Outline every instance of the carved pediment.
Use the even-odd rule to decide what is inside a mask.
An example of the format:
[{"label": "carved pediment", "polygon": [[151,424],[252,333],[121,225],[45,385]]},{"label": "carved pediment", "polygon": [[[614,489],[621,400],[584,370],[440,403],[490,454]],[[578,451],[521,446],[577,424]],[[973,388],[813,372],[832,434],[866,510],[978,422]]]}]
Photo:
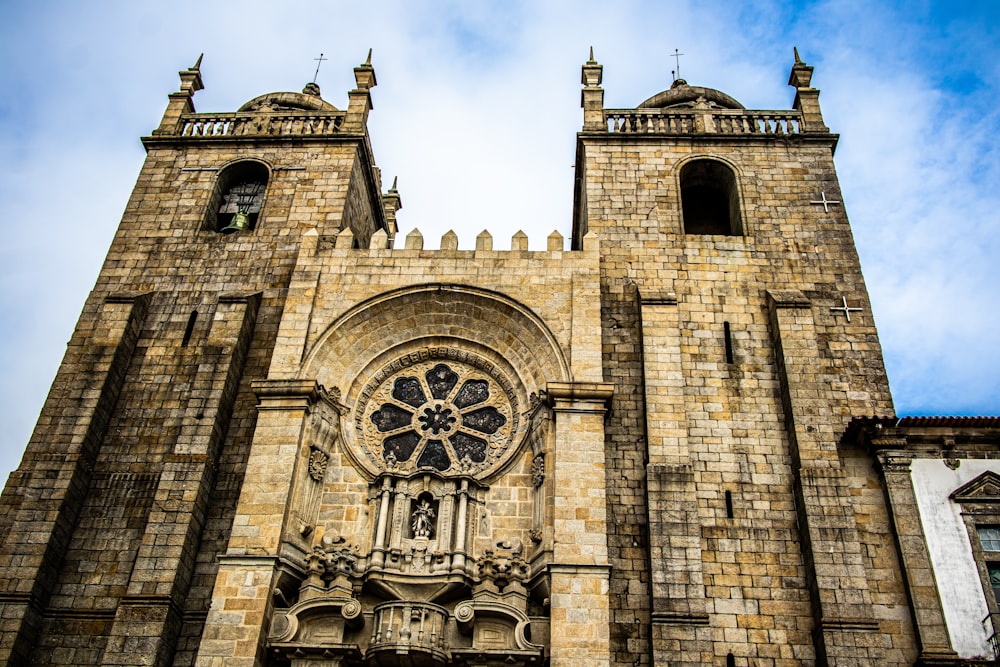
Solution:
[{"label": "carved pediment", "polygon": [[1000,475],[992,471],[986,471],[957,489],[950,495],[951,499],[958,503],[974,503],[995,502],[1000,503]]}]

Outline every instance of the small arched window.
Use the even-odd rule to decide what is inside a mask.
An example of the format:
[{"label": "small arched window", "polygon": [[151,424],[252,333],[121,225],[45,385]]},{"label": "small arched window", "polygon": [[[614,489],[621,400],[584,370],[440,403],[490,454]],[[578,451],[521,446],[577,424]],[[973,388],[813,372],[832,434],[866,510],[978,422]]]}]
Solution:
[{"label": "small arched window", "polygon": [[225,234],[255,229],[263,204],[269,176],[268,169],[264,164],[254,161],[243,161],[228,166],[219,174],[207,214],[206,228]]},{"label": "small arched window", "polygon": [[703,159],[690,162],[681,169],[680,180],[684,231],[688,234],[715,235],[741,235],[742,231],[738,193],[734,172],[726,165],[716,160]]}]

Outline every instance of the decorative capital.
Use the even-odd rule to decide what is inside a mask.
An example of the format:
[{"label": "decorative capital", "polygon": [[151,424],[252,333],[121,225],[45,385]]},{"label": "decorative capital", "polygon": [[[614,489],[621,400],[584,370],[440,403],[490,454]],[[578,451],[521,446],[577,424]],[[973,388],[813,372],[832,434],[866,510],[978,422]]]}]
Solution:
[{"label": "decorative capital", "polygon": [[913,457],[909,454],[892,451],[878,451],[876,457],[880,468],[883,474],[894,473],[909,473],[911,464]]}]

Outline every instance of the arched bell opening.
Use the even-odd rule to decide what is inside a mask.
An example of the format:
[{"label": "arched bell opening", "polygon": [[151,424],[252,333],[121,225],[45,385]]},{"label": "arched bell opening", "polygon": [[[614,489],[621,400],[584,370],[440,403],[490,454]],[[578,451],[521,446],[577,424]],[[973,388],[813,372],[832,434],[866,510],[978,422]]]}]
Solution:
[{"label": "arched bell opening", "polygon": [[269,179],[269,170],[263,163],[253,160],[245,160],[227,166],[219,174],[207,211],[205,228],[225,234],[230,234],[255,229],[264,203],[266,190]]},{"label": "arched bell opening", "polygon": [[738,191],[735,175],[731,168],[718,160],[700,159],[688,163],[681,170],[680,179],[684,232],[688,234],[709,235],[742,235],[742,230]]}]

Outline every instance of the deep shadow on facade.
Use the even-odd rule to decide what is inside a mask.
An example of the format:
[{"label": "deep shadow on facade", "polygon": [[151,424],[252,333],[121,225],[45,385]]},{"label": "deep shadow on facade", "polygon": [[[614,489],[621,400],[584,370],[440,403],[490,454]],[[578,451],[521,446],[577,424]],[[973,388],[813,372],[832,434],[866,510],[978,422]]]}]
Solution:
[{"label": "deep shadow on facade", "polygon": [[992,665],[1000,607],[1000,419],[895,417],[879,342],[833,163],[837,138],[824,123],[810,68],[796,57],[789,82],[796,92],[791,111],[748,110],[725,93],[679,81],[634,109],[604,109],[601,64],[584,63],[572,239],[550,234],[545,251],[531,251],[521,232],[503,249],[485,232],[466,250],[451,232],[431,251],[416,230],[396,242],[400,193],[383,187],[366,131],[376,73],[369,61],[359,67],[346,111],[321,99],[319,88],[258,96],[233,113],[196,113],[192,98],[203,85],[198,64],[184,72],[159,126],[143,140],[148,156],[20,466],[10,477],[0,503],[0,662],[11,665],[410,666]]}]

